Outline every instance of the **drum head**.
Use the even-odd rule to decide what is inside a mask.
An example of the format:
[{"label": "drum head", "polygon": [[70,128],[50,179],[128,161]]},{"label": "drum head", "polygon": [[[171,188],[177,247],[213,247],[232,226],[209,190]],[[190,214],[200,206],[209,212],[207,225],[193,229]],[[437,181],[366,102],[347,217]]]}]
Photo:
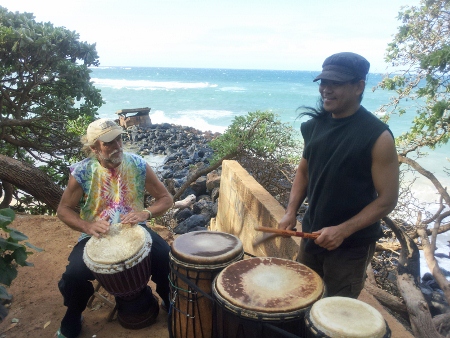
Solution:
[{"label": "drum head", "polygon": [[310,310],[309,319],[316,328],[329,337],[365,338],[370,337],[376,338],[383,337],[386,332],[386,325],[381,313],[371,306],[361,301],[350,298],[336,296],[322,299],[316,302]]},{"label": "drum head", "polygon": [[195,264],[203,264],[207,265],[212,264],[218,264],[227,262],[240,255],[243,251],[243,245],[239,238],[233,235],[224,232],[208,231],[194,231],[182,235],[176,238],[172,244],[171,251],[174,257],[183,262]]},{"label": "drum head", "polygon": [[219,273],[216,282],[217,292],[227,301],[240,308],[266,313],[278,313],[295,311],[306,308],[323,296],[324,288],[323,282],[319,275],[311,269],[300,263],[291,260],[266,257],[261,257],[239,261],[228,266]]},{"label": "drum head", "polygon": [[130,224],[114,224],[118,228],[99,238],[91,237],[86,244],[85,248],[85,252],[87,255],[93,262],[101,264],[113,264],[122,262],[135,255],[140,251],[145,242],[145,231],[142,226],[138,225],[131,226]]}]

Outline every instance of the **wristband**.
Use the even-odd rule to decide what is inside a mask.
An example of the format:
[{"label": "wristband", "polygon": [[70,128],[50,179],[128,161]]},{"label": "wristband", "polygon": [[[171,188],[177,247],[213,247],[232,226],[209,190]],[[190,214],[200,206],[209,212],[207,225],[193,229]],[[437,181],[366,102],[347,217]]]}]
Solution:
[{"label": "wristband", "polygon": [[147,220],[152,218],[152,212],[151,211],[147,209],[143,209],[143,212],[147,212],[149,215],[147,219]]}]

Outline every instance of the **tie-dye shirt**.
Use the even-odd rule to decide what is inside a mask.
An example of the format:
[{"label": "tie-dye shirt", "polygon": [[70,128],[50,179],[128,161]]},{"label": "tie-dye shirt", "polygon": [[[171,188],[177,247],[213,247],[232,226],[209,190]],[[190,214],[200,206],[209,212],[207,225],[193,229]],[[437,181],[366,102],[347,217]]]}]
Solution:
[{"label": "tie-dye shirt", "polygon": [[[103,219],[109,222],[117,210],[120,214],[124,214],[134,211],[141,211],[144,207],[144,200],[146,169],[146,164],[145,160],[134,154],[128,153],[124,153],[122,162],[118,167],[111,169],[103,168],[96,158],[87,158],[70,166],[71,173],[76,180],[81,186],[84,193],[80,203],[80,217],[85,220],[92,221]],[[84,233],[80,239],[87,237]]]}]

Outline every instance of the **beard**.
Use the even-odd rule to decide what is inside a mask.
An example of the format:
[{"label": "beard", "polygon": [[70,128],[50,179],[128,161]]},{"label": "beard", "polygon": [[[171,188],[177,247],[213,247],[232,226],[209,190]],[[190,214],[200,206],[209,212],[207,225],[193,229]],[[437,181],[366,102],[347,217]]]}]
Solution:
[{"label": "beard", "polygon": [[[98,159],[112,164],[119,164],[122,162],[123,158],[123,151],[122,149],[119,149],[112,151],[108,156],[104,156],[100,154],[98,154]],[[113,157],[114,154],[118,154],[118,155]]]}]

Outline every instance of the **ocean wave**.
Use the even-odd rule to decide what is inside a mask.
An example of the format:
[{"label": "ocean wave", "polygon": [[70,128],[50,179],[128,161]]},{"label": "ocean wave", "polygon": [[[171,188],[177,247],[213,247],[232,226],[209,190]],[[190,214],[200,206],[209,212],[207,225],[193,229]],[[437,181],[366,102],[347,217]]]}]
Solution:
[{"label": "ocean wave", "polygon": [[246,90],[246,88],[242,87],[223,87],[218,89],[219,91],[230,92],[245,92]]},{"label": "ocean wave", "polygon": [[225,126],[221,126],[208,123],[205,119],[200,116],[194,116],[191,114],[178,114],[174,117],[167,116],[164,112],[160,110],[156,110],[155,113],[151,114],[150,117],[153,124],[157,124],[166,123],[191,127],[203,131],[207,131],[223,133],[227,127]]},{"label": "ocean wave", "polygon": [[225,110],[197,110],[190,109],[186,110],[182,110],[177,113],[179,114],[190,118],[194,117],[198,117],[210,119],[224,119],[222,118],[232,119],[235,115],[235,113],[231,111]]},{"label": "ocean wave", "polygon": [[188,89],[193,89],[212,88],[217,87],[217,84],[211,84],[207,82],[191,82],[169,81],[161,81],[139,80],[111,79],[92,78],[92,80],[96,86],[103,87],[107,87],[117,89],[147,90],[165,90]]}]

